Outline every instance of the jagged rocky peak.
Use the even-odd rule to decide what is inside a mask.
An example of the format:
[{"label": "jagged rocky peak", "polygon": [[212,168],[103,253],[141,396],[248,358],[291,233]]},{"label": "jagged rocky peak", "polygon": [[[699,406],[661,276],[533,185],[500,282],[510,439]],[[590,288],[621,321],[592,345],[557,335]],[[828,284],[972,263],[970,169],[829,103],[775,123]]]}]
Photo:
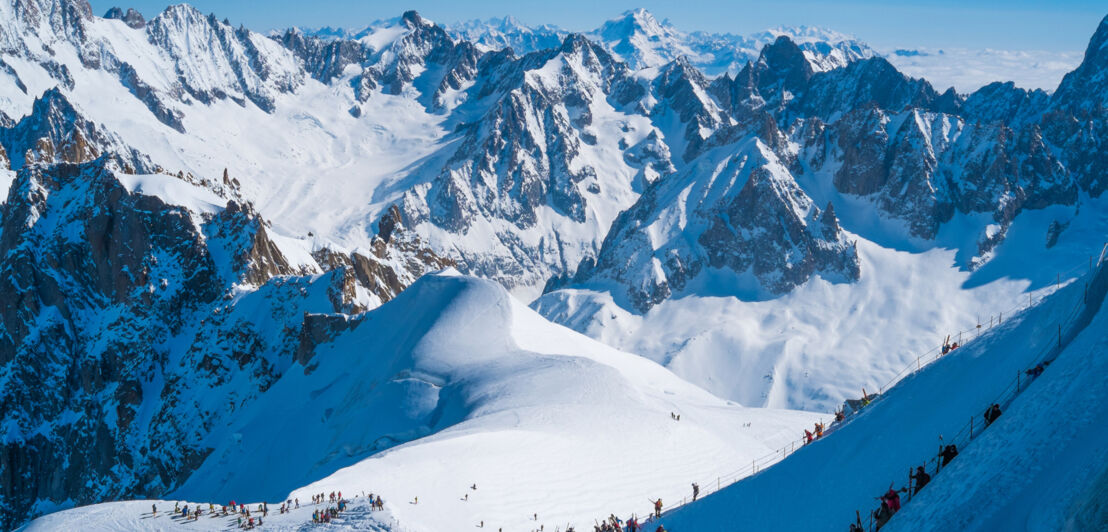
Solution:
[{"label": "jagged rocky peak", "polygon": [[818,116],[829,122],[853,110],[869,106],[874,106],[895,112],[910,108],[932,109],[939,96],[926,80],[910,78],[904,75],[883,57],[874,57],[854,62],[843,68],[817,74],[812,77],[807,91],[794,107],[804,116]]},{"label": "jagged rocky peak", "polygon": [[260,286],[273,277],[286,275],[305,274],[310,272],[293,267],[274,242],[269,238],[266,221],[259,215],[251,203],[241,203],[232,200],[214,217],[213,222],[205,226],[206,237],[221,242],[224,247],[232,251],[232,262],[231,266],[237,277],[231,281]]},{"label": "jagged rocky peak", "polygon": [[435,24],[422,18],[418,12],[414,10],[410,10],[404,12],[401,16],[401,22],[410,29],[413,29],[421,27],[433,26]]},{"label": "jagged rocky peak", "polygon": [[726,76],[714,82],[711,87],[711,91],[733,115],[741,119],[745,115],[763,108],[776,112],[783,110],[800,95],[803,94],[815,72],[799,46],[787,36],[780,36],[763,48],[756,61],[747,63],[732,79]]},{"label": "jagged rocky peak", "polygon": [[781,35],[772,43],[763,48],[756,66],[763,82],[769,81],[783,89],[792,91],[802,89],[815,73],[800,47],[789,37]]},{"label": "jagged rocky peak", "polygon": [[1014,82],[994,82],[982,87],[967,97],[960,110],[960,114],[968,120],[994,123],[1017,124],[1035,120],[1049,107],[1050,95],[1040,89],[1028,90],[1017,87]]},{"label": "jagged rocky peak", "polygon": [[86,22],[92,19],[93,15],[91,6],[87,0],[11,0],[14,12],[28,28],[39,30],[49,28],[59,36],[74,38],[75,42],[84,42],[87,35],[85,26]]},{"label": "jagged rocky peak", "polygon": [[309,35],[296,28],[290,28],[274,38],[286,48],[292,51],[301,61],[312,77],[324,83],[330,83],[342,74],[346,67],[350,65],[362,64],[368,61],[372,51],[360,42],[344,38],[323,38],[313,35]]},{"label": "jagged rocky peak", "polygon": [[1052,104],[1079,114],[1102,113],[1108,106],[1108,15],[1101,22],[1088,44],[1083,61],[1076,69],[1065,76],[1052,97]]},{"label": "jagged rocky peak", "polygon": [[[650,111],[652,115],[666,121],[661,115],[670,110],[676,113],[678,120],[685,125],[683,132],[684,149],[681,153],[682,160],[687,161],[694,159],[700,152],[706,139],[721,127],[729,124],[729,119],[708,93],[709,83],[705,76],[682,56],[661,68],[658,75],[653,82],[654,95],[662,105],[655,104]],[[671,149],[678,147],[671,144]]]},{"label": "jagged rocky peak", "polygon": [[[419,101],[432,111],[447,111],[449,106],[458,103],[457,99],[447,99],[447,93],[459,89],[477,75],[480,54],[474,45],[466,41],[455,41],[445,29],[422,17],[416,11],[407,11],[399,18],[377,26],[370,26],[355,36],[355,40],[331,39],[313,44],[303,53],[298,48],[303,47],[288,31],[281,41],[295,50],[307,63],[316,78],[321,64],[328,76],[338,75],[347,64],[360,63],[363,71],[352,80],[358,103],[349,112],[356,117],[361,116],[361,106],[377,91],[391,95],[414,94]],[[315,57],[313,49],[322,49],[325,55],[322,59]]]},{"label": "jagged rocky peak", "polygon": [[394,204],[383,214],[377,223],[378,231],[374,237],[370,249],[344,252],[325,247],[313,251],[313,257],[324,270],[340,272],[333,279],[328,295],[336,312],[348,314],[362,312],[376,307],[392,299],[417,279],[426,273],[456,266],[454,261],[439,256],[422,242],[418,235],[404,227],[400,210]]},{"label": "jagged rocky peak", "polygon": [[697,289],[697,279],[713,268],[737,279],[733,290],[758,298],[784,293],[818,273],[834,281],[851,281],[860,278],[859,260],[852,242],[847,241],[832,210],[820,210],[803,192],[771,149],[755,137],[748,137],[733,144],[710,150],[679,174],[652,185],[633,207],[621,214],[607,236],[594,264],[583,262],[572,282],[586,285],[590,283],[617,283],[625,293],[616,295],[619,302],[642,313],[674,295]]},{"label": "jagged rocky peak", "polygon": [[133,29],[141,29],[145,27],[146,23],[145,19],[141,13],[132,8],[128,8],[125,13],[120,7],[111,7],[105,14],[103,18],[107,19],[120,20]]},{"label": "jagged rocky peak", "polygon": [[9,155],[11,168],[17,170],[28,164],[61,162],[78,163],[94,159],[106,152],[114,152],[126,160],[126,166],[132,170],[149,170],[153,166],[145,156],[126,146],[116,135],[89,121],[76,109],[60,89],[51,88],[33,102],[31,113],[9,128],[0,127],[0,144]]},{"label": "jagged rocky peak", "polygon": [[203,103],[229,98],[244,106],[248,100],[265,111],[272,112],[277,94],[292,92],[304,82],[304,71],[291,52],[272,40],[242,28],[235,29],[226,21],[220,21],[213,15],[204,15],[197,9],[186,4],[170,6],[147,23],[146,29],[149,41],[164,52],[173,63],[178,75],[177,79],[187,94]]}]

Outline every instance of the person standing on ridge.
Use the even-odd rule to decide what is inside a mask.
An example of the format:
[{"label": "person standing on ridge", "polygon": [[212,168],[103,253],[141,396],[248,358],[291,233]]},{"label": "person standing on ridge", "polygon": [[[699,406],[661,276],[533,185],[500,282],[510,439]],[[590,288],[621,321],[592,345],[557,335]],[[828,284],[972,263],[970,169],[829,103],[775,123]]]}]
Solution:
[{"label": "person standing on ridge", "polygon": [[692,482],[692,488],[693,494],[692,499],[694,502],[697,500],[699,493],[700,489],[698,484],[694,482],[693,484]]},{"label": "person standing on ridge", "polygon": [[661,497],[654,502],[655,514],[656,519],[661,517],[663,503]]}]

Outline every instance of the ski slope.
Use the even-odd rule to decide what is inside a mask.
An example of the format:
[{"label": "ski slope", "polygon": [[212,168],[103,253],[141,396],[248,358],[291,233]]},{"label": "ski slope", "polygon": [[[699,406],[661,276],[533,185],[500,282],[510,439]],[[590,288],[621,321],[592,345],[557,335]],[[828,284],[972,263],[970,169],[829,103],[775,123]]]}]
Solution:
[{"label": "ski slope", "polygon": [[[953,436],[974,417],[980,432],[983,412],[1022,373],[1033,365],[1058,342],[1058,323],[1068,323],[1083,300],[1088,274],[1043,301],[904,380],[850,422],[826,438],[804,448],[776,466],[662,518],[665,528],[673,532],[735,530],[738,525],[760,530],[844,530],[859,510],[864,516],[878,505],[876,497],[893,486],[907,486],[909,469],[937,455],[942,435]],[[911,502],[889,522],[889,530],[1028,530],[1061,529],[1066,522],[1079,529],[1103,529],[1105,453],[1101,444],[1107,386],[1103,378],[1108,314],[1101,308],[1045,371],[1004,413],[1000,420],[975,440]],[[1099,284],[1108,283],[1105,267],[1099,269]],[[1094,313],[1104,294],[1092,298]],[[1063,341],[1074,336],[1066,326]]]},{"label": "ski slope", "polygon": [[[269,501],[272,516],[281,501],[295,497],[306,502],[314,492],[380,493],[401,530],[457,530],[485,522],[485,527],[524,530],[588,523],[611,514],[644,513],[652,497],[671,501],[688,495],[689,482],[737,468],[794,440],[822,416],[804,412],[745,408],[707,393],[643,357],[621,352],[547,321],[516,300],[495,282],[444,273],[426,276],[379,309],[351,319],[333,341],[319,346],[303,371],[294,366],[253,405],[238,411],[225,429],[212,432],[213,451],[173,496],[200,502]],[[142,518],[150,504],[115,503],[65,511],[33,522],[30,529],[75,527],[87,530],[159,529],[166,521]],[[211,518],[212,528],[223,528],[223,521]]]}]

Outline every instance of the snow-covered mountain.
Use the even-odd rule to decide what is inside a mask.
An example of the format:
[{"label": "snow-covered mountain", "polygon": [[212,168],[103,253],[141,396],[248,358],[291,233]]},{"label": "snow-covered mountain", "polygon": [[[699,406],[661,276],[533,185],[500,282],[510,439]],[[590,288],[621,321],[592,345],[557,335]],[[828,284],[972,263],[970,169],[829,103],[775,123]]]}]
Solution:
[{"label": "snow-covered mountain", "polygon": [[[823,28],[784,26],[743,36],[702,32],[682,32],[666,21],[659,21],[647,10],[641,8],[628,11],[584,35],[635,70],[661,66],[682,57],[711,77],[724,73],[736,74],[746,63],[756,59],[761,49],[781,36],[789,37],[804,49],[804,54],[816,70],[823,71],[843,66],[853,61],[877,55],[870,47],[853,37]],[[511,47],[517,54],[524,54],[550,47],[571,32],[549,25],[529,27],[510,17],[500,19],[474,20],[450,26],[449,31],[460,38],[473,42],[482,50],[498,50]]]},{"label": "snow-covered mountain", "polygon": [[548,24],[532,27],[525,25],[512,16],[482,20],[476,19],[447,26],[447,31],[459,38],[473,43],[481,51],[495,51],[511,48],[517,55],[524,55],[533,52],[557,47],[570,32]]},{"label": "snow-covered mountain", "polygon": [[[398,498],[417,494],[398,473],[438,453],[461,454],[493,432],[541,432],[541,419],[561,419],[543,441],[568,467],[531,473],[551,477],[573,519],[645,496],[611,473],[596,492],[567,494],[600,464],[570,461],[572,449],[588,448],[613,461],[636,449],[648,460],[659,450],[590,442],[619,411],[642,410],[642,435],[663,434],[675,446],[689,436],[663,415],[674,408],[702,409],[686,426],[702,438],[642,484],[660,490],[688,470],[748,459],[812,421],[810,414],[763,411],[751,438],[731,423],[749,412],[737,405],[829,410],[860,388],[882,382],[942,334],[1024,300],[1027,290],[1043,291],[1106,232],[1103,82],[1107,19],[1093,38],[1085,61],[1053,95],[999,83],[969,95],[938,91],[840,35],[809,29],[772,31],[755,39],[682,33],[638,9],[586,35],[498,20],[496,36],[477,23],[447,29],[411,11],[356,31],[292,29],[265,36],[180,4],[149,20],[119,8],[96,18],[85,0],[7,0],[0,4],[0,290],[8,303],[0,314],[0,401],[4,431],[0,479],[4,528],[54,509],[112,499],[177,494],[199,497],[226,485],[271,499],[318,481],[337,486],[365,473],[385,480]],[[299,441],[283,477],[256,488],[249,480],[280,458],[259,450],[278,438],[271,408],[296,410],[296,419],[333,438]],[[443,518],[480,519],[474,508],[444,514],[429,506],[394,512],[420,529],[441,528]],[[528,301],[543,316],[650,361],[612,352],[521,309],[504,290]],[[594,398],[598,418],[558,418],[574,396]],[[450,472],[464,489],[483,462],[475,458]],[[502,480],[525,516],[535,493],[513,486]],[[386,413],[379,425],[362,423],[364,397]],[[500,284],[457,277],[416,279],[447,267]],[[361,390],[356,376],[384,387]],[[228,477],[228,460],[245,468]]]}]

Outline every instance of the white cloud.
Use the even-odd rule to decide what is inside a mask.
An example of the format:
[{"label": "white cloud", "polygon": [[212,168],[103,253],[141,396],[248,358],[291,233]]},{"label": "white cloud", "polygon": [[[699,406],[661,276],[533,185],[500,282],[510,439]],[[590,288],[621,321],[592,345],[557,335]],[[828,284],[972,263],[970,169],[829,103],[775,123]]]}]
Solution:
[{"label": "white cloud", "polygon": [[926,78],[940,92],[953,85],[959,93],[969,93],[993,81],[1013,81],[1019,87],[1031,89],[1039,88],[1049,91],[1056,89],[1063,76],[1080,64],[1083,54],[1079,52],[1024,51],[985,49],[921,49],[910,50],[887,50],[883,52],[890,62],[909,76]]}]

